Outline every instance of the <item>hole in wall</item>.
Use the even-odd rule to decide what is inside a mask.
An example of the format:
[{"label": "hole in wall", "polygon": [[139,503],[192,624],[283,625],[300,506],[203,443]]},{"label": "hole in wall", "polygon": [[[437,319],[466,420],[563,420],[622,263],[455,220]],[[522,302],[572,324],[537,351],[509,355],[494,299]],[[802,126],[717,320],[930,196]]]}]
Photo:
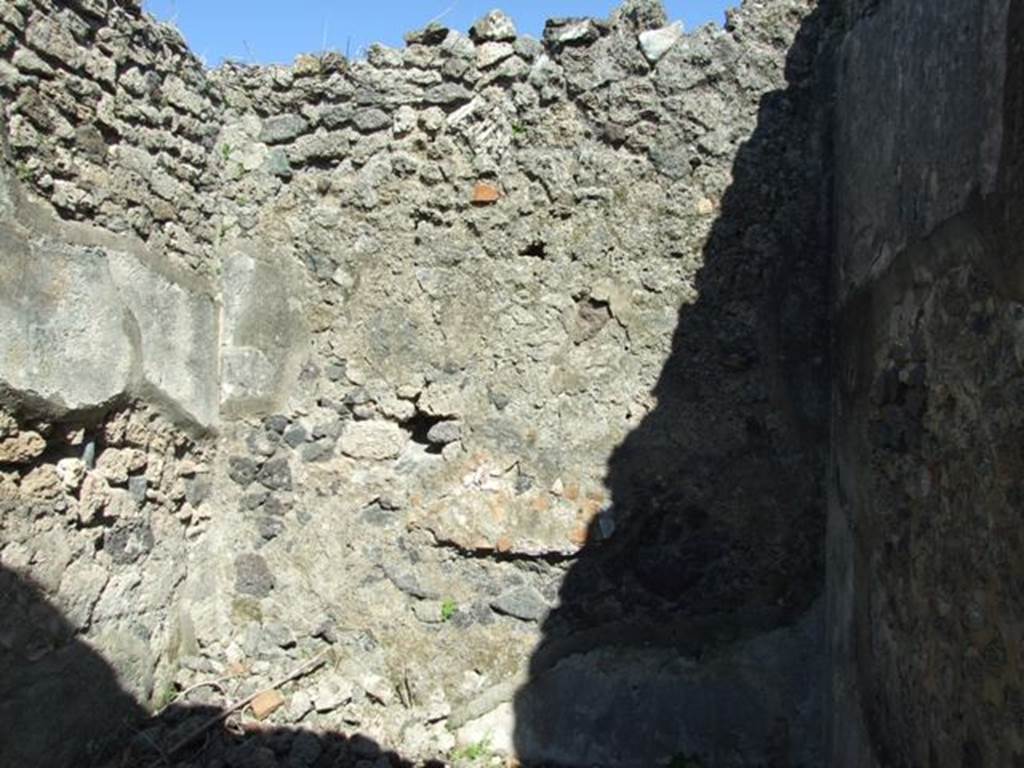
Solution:
[{"label": "hole in wall", "polygon": [[546,257],[546,243],[542,240],[536,240],[531,242],[520,251],[520,255],[543,259]]},{"label": "hole in wall", "polygon": [[424,446],[427,453],[439,455],[444,447],[442,443],[432,441],[429,436],[430,430],[438,424],[451,420],[444,417],[436,416],[417,410],[413,416],[401,422],[400,426],[410,433],[412,441]]}]

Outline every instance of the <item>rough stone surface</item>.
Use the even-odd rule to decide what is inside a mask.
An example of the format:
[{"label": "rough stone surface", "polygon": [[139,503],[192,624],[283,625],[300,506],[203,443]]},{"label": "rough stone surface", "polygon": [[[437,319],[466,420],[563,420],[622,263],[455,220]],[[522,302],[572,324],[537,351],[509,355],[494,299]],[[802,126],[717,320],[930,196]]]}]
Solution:
[{"label": "rough stone surface", "polygon": [[29,242],[27,234],[2,230],[4,257],[0,265],[0,322],[11,331],[0,338],[0,381],[15,390],[25,391],[73,410],[109,401],[126,389],[137,357],[123,320],[123,306],[104,259],[92,252],[53,245],[45,246]]},{"label": "rough stone surface", "polygon": [[515,39],[517,34],[515,25],[511,18],[499,10],[494,10],[475,22],[469,31],[470,36],[476,42],[493,41],[510,41]]},{"label": "rough stone surface", "polygon": [[0,463],[15,464],[29,464],[46,450],[46,442],[39,434],[32,432],[23,432],[4,439],[0,442]]},{"label": "rough stone surface", "polygon": [[971,5],[940,1],[879,4],[866,15],[867,3],[848,2],[851,20],[841,50],[837,87],[835,215],[836,369],[828,541],[829,643],[833,661],[829,757],[835,766],[929,765],[938,767],[1012,765],[1024,759],[1020,723],[1021,677],[1019,627],[1024,610],[1016,572],[1023,545],[1018,519],[1021,459],[1017,438],[1024,423],[1020,403],[1022,269],[1019,209],[1024,203],[1020,182],[1024,158],[1024,68],[1024,3],[996,0]]},{"label": "rough stone surface", "polygon": [[505,593],[497,597],[491,604],[494,609],[500,613],[527,621],[536,621],[543,618],[549,607],[542,596],[536,589],[529,587],[523,587]]},{"label": "rough stone surface", "polygon": [[259,597],[266,597],[274,586],[274,579],[265,559],[261,556],[256,554],[242,554],[235,559],[235,583],[237,591],[241,594]]},{"label": "rough stone surface", "polygon": [[[174,591],[185,575],[185,542],[192,520],[181,515],[188,505],[176,497],[177,466],[202,465],[203,448],[150,408],[117,408],[84,424],[56,425],[3,412],[0,422],[17,424],[16,436],[46,436],[46,453],[37,454],[28,465],[17,465],[15,485],[0,483],[0,609],[5,617],[0,636],[0,716],[5,724],[0,742],[0,763],[18,766],[79,765],[87,743],[97,752],[118,736],[115,722],[140,720],[144,706],[170,675],[166,660],[169,649],[177,648],[181,629],[173,620]],[[116,481],[150,477],[145,501],[109,484],[99,467],[112,472]]]},{"label": "rough stone surface", "polygon": [[679,40],[683,33],[683,27],[681,22],[676,22],[668,26],[653,30],[644,31],[639,34],[639,43],[644,55],[650,63],[654,64],[662,58],[675,43]]},{"label": "rough stone surface", "polygon": [[[291,66],[201,66],[172,27],[152,22],[134,0],[15,0],[0,5],[0,720],[0,765],[101,765],[106,739],[123,740],[115,765],[151,765],[210,707],[247,697],[316,659],[256,729],[248,712],[179,759],[188,766],[468,764],[484,743],[523,764],[767,766],[874,765],[1013,765],[1020,757],[1016,527],[1020,271],[1018,263],[1020,10],[1016,1],[748,0],[717,25],[684,34],[656,0],[627,0],[606,19],[552,19],[541,41],[520,37],[508,16],[493,11],[465,34],[436,23],[354,61],[333,53],[300,56]],[[822,637],[826,488],[830,507],[826,647]],[[830,745],[820,742],[828,685]],[[159,719],[145,714],[182,695]]]},{"label": "rough stone surface", "polygon": [[265,720],[280,708],[285,705],[285,700],[282,694],[274,688],[260,693],[253,699],[250,705],[254,716],[258,720]]},{"label": "rough stone surface", "polygon": [[397,457],[408,437],[395,423],[386,421],[367,421],[350,424],[343,433],[339,443],[340,450],[347,455],[357,459],[383,460]]}]

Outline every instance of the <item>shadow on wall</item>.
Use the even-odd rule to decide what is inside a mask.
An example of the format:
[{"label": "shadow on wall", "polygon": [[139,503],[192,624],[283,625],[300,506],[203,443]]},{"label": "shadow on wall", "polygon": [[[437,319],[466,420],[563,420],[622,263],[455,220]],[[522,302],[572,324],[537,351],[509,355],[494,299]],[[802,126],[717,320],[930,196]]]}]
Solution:
[{"label": "shadow on wall", "polygon": [[[0,566],[0,765],[22,768],[166,768],[170,766],[226,766],[242,768],[310,768],[364,765],[376,768],[394,768],[414,765],[363,736],[287,728],[226,726],[222,721],[212,728],[200,729],[222,710],[206,706],[172,706],[156,721],[119,684],[115,670],[88,644],[75,637],[72,625],[42,595],[42,590],[22,576]],[[195,732],[197,737],[170,755],[167,750]],[[425,763],[423,768],[441,768],[441,763]]]},{"label": "shadow on wall", "polygon": [[544,639],[531,659],[529,680],[514,701],[516,751],[527,765],[674,766],[809,766],[822,764],[824,661],[823,611],[825,507],[822,484],[828,447],[829,369],[827,178],[827,83],[832,4],[823,0],[803,23],[786,59],[787,87],[762,97],[756,129],[734,159],[733,178],[705,248],[697,283],[699,301],[681,308],[670,354],[655,389],[657,406],[611,455],[605,481],[614,505],[593,522],[587,543],[562,584],[559,603],[543,624]]}]

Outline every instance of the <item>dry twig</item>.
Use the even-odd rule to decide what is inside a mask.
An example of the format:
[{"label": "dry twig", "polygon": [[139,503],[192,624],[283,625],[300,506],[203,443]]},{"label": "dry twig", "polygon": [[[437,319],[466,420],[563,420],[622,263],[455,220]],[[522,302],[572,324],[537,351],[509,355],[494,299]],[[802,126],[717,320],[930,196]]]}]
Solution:
[{"label": "dry twig", "polygon": [[[248,696],[238,700],[228,707],[206,721],[181,739],[163,754],[163,762],[177,753],[193,742],[197,738],[220,723],[234,712],[244,709],[261,693],[267,690],[277,689],[292,681],[311,673],[325,663],[330,652],[328,649],[314,657],[267,687],[256,691]],[[155,763],[149,768],[153,768],[159,763]]]},{"label": "dry twig", "polygon": [[229,677],[223,677],[215,680],[205,681],[200,682],[185,689],[179,693],[165,706],[158,711],[155,716],[159,717],[169,708],[180,701],[184,700],[189,694],[203,687],[212,687],[216,689],[224,696],[224,688],[220,683],[233,678]]}]

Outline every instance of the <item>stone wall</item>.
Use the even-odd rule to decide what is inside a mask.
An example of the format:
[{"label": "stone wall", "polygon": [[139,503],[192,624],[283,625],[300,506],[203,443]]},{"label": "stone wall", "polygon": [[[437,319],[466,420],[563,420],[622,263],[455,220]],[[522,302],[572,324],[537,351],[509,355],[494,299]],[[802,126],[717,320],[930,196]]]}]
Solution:
[{"label": "stone wall", "polygon": [[[291,348],[303,345],[305,324],[294,306],[303,292],[301,273],[281,268],[272,276],[255,268],[255,256],[224,237],[216,146],[222,109],[220,92],[174,30],[145,18],[134,2],[19,3],[4,3],[0,20],[0,97],[3,101],[5,162],[0,197],[4,211],[0,232],[5,253],[0,316],[20,333],[5,336],[0,346],[4,367],[0,384],[42,400],[50,411],[75,413],[103,406],[117,398],[142,396],[159,402],[179,419],[204,428],[215,426],[221,413],[274,404],[299,367]],[[270,296],[275,310],[265,309]]]},{"label": "stone wall", "polygon": [[836,129],[836,357],[829,540],[829,623],[833,673],[830,757],[835,766],[958,766],[1017,765],[1024,757],[1021,729],[1020,598],[1020,348],[1021,72],[1024,5],[1006,0],[973,3],[923,2],[846,3],[848,32],[840,48]]},{"label": "stone wall", "polygon": [[216,236],[211,149],[218,130],[218,96],[208,86],[206,73],[175,30],[146,20],[133,0],[83,0],[55,3],[8,0],[2,8],[0,95],[5,102],[6,140],[14,170],[25,185],[50,202],[61,218],[92,223],[112,232],[134,234],[175,263],[199,272],[210,271],[210,248]]},{"label": "stone wall", "polygon": [[[374,47],[363,62],[328,54],[300,57],[291,67],[200,67],[175,32],[146,18],[133,3],[24,1],[4,3],[0,42],[5,153],[0,222],[0,315],[15,332],[0,339],[0,374],[7,425],[0,444],[5,512],[0,558],[26,635],[45,619],[55,627],[38,663],[20,641],[1,644],[3,671],[26,663],[34,685],[51,686],[60,669],[45,662],[88,646],[105,658],[139,704],[153,707],[186,690],[185,704],[220,702],[258,689],[326,650],[333,661],[292,687],[270,722],[311,731],[362,734],[353,759],[377,758],[368,738],[409,758],[467,760],[477,750],[516,754],[526,763],[646,766],[691,760],[720,766],[821,764],[823,503],[828,411],[828,55],[835,17],[808,0],[747,1],[726,23],[683,34],[651,0],[628,0],[608,20],[553,19],[540,41],[518,35],[509,17],[491,13],[466,34],[434,26],[410,34],[403,50]],[[139,708],[97,708],[66,738],[24,701],[36,689],[8,673],[0,707],[22,712],[24,740],[0,739],[0,762],[70,765],[100,725]],[[133,741],[145,765],[186,726],[172,721]],[[295,733],[258,745],[264,763],[292,754]],[[224,731],[202,758],[244,765]],[[214,678],[223,691],[192,686]]]}]

